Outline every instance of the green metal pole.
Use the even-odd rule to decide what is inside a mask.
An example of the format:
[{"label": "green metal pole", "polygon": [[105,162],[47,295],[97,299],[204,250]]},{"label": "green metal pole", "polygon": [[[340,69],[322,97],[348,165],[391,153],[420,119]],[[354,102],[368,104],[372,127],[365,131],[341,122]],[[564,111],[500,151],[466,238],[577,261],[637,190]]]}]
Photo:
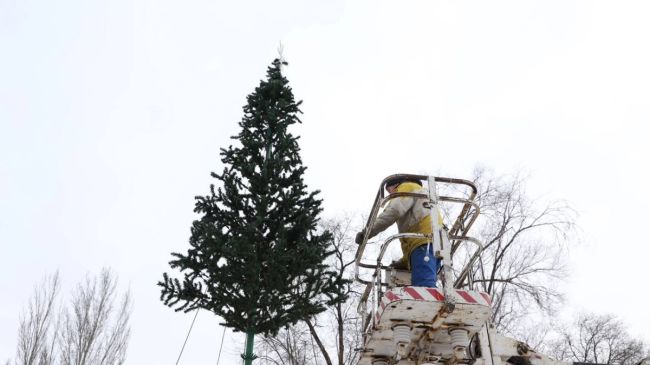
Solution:
[{"label": "green metal pole", "polygon": [[242,357],[245,361],[245,365],[252,365],[253,360],[257,358],[253,353],[254,336],[255,334],[253,330],[249,330],[248,332],[247,330],[246,348],[245,353]]}]

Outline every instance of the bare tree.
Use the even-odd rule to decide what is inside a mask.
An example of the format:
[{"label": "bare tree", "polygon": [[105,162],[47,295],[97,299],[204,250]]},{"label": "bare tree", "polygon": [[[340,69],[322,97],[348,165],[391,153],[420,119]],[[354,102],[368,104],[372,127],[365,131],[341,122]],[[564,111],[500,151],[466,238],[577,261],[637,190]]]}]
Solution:
[{"label": "bare tree", "polygon": [[88,277],[73,290],[70,300],[70,305],[57,312],[56,296],[59,290],[58,273],[37,288],[24,315],[21,316],[16,364],[53,365],[118,365],[124,363],[130,331],[129,320],[131,309],[131,301],[129,292],[117,299],[117,279],[109,269],[103,269],[99,276],[92,278]]},{"label": "bare tree", "polygon": [[311,364],[315,363],[318,356],[315,345],[308,328],[305,324],[300,322],[297,324],[279,331],[277,335],[273,337],[261,337],[259,342],[258,355],[261,364],[284,365],[298,365]]},{"label": "bare tree", "polygon": [[[349,216],[338,219],[332,219],[324,222],[323,226],[332,233],[333,237],[331,247],[334,253],[330,266],[334,268],[337,273],[338,278],[347,280],[344,292],[349,297],[348,301],[333,306],[327,316],[306,320],[311,334],[318,346],[327,365],[337,364],[342,365],[352,364],[356,357],[355,348],[360,344],[360,319],[356,312],[359,296],[358,284],[354,283],[352,273],[356,248],[352,238],[351,225],[352,220]],[[322,336],[317,329],[319,323],[334,323],[333,333],[335,341],[335,351],[336,359],[332,359],[322,341]]]},{"label": "bare tree", "polygon": [[33,294],[19,320],[18,345],[15,363],[22,365],[48,365],[53,363],[54,346],[57,333],[57,314],[56,301],[60,288],[59,272],[53,275],[45,278],[42,282],[36,285]]},{"label": "bare tree", "polygon": [[[471,280],[478,288],[491,296],[493,309],[492,320],[499,330],[510,332],[530,313],[531,303],[535,304],[538,309],[551,313],[562,299],[562,295],[554,284],[555,280],[563,278],[564,272],[564,255],[574,223],[574,212],[567,204],[560,202],[544,203],[530,199],[525,190],[525,179],[518,174],[511,177],[497,177],[482,169],[476,169],[473,179],[479,190],[476,200],[481,213],[475,233],[483,243],[484,249],[471,275]],[[454,259],[464,265],[468,256],[461,253]]]},{"label": "bare tree", "polygon": [[72,294],[71,305],[63,315],[63,324],[59,341],[62,352],[61,365],[118,365],[124,363],[130,331],[128,323],[129,319],[131,302],[129,292],[125,293],[120,302],[116,305],[115,300],[117,283],[114,275],[108,269],[104,269],[98,278],[86,278],[85,282],[79,284]]},{"label": "bare tree", "polygon": [[[333,306],[326,312],[312,318],[307,318],[300,324],[283,330],[275,337],[261,338],[261,346],[262,352],[268,354],[262,359],[262,364],[315,364],[324,363],[328,365],[348,365],[353,364],[357,354],[355,350],[360,345],[360,319],[356,311],[359,295],[358,289],[353,281],[349,280],[345,285],[345,292],[349,297],[348,301]],[[322,223],[322,227],[332,233],[331,249],[334,253],[330,258],[329,265],[334,268],[339,279],[352,279],[352,271],[356,246],[353,242],[351,228],[352,219],[347,217],[336,219],[331,219]],[[299,345],[307,347],[301,349]]]},{"label": "bare tree", "polygon": [[650,354],[646,345],[640,340],[631,338],[625,325],[618,319],[612,315],[581,314],[572,326],[560,330],[560,338],[554,342],[550,348],[554,349],[553,355],[560,360],[569,361],[607,364],[630,365],[636,365]]}]

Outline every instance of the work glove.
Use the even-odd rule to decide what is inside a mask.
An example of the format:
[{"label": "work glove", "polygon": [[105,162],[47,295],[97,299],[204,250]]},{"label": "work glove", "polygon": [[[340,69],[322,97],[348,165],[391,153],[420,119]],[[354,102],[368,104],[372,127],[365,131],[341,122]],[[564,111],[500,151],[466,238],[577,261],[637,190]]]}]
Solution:
[{"label": "work glove", "polygon": [[406,261],[404,258],[400,258],[400,259],[393,261],[389,266],[397,270],[408,270],[408,266]]},{"label": "work glove", "polygon": [[361,244],[365,235],[365,229],[361,230],[363,231],[357,233],[355,239],[356,244]]}]

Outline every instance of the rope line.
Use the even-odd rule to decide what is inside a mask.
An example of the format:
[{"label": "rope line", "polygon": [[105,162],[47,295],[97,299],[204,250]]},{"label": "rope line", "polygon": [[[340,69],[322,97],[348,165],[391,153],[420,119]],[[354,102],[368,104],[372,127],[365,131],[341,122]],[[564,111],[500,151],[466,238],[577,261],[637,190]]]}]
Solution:
[{"label": "rope line", "polygon": [[225,334],[226,328],[224,325],[224,329],[222,335],[221,344],[219,350],[217,362],[217,365],[219,365],[220,357],[223,345]]},{"label": "rope line", "polygon": [[177,360],[176,363],[176,365],[178,365],[185,347],[188,340],[189,336],[191,332],[196,319],[198,315],[199,309],[198,310],[197,308],[196,313],[193,319],[182,347]]}]

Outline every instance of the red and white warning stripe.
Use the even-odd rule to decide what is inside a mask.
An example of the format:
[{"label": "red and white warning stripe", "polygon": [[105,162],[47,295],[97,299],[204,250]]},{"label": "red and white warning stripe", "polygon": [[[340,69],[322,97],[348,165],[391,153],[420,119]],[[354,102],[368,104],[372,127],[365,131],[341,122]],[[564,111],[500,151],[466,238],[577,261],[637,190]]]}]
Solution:
[{"label": "red and white warning stripe", "polygon": [[[442,291],[436,288],[418,287],[408,286],[389,290],[384,293],[380,303],[381,309],[383,309],[392,302],[402,300],[433,301],[444,301],[444,295]],[[456,303],[476,304],[490,306],[491,302],[489,295],[483,292],[460,290],[455,290],[457,294]]]}]

